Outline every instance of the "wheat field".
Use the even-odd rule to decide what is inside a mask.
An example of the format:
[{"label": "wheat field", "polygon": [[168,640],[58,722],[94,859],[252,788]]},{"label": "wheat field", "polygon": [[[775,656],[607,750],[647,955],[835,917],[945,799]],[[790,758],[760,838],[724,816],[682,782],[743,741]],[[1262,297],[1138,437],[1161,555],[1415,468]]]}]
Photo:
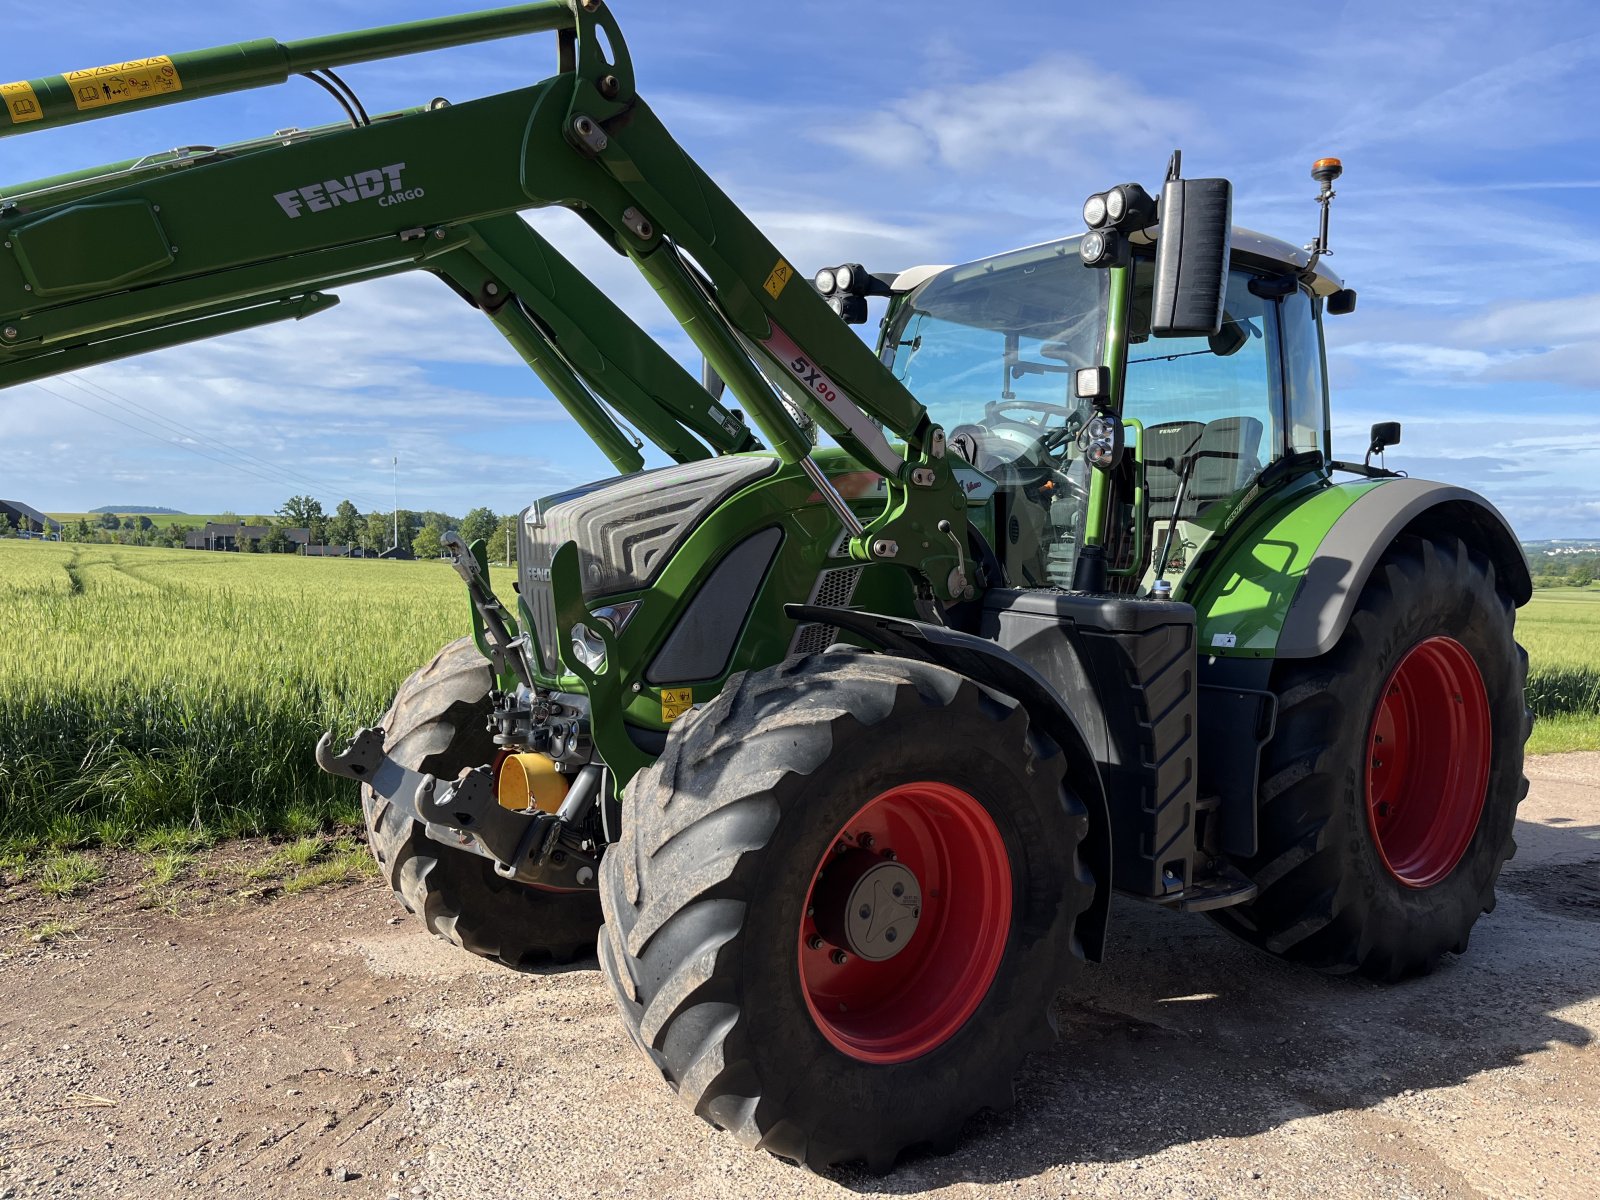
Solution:
[{"label": "wheat field", "polygon": [[[359,819],[354,786],[317,771],[310,751],[323,728],[346,733],[381,716],[400,681],[446,642],[468,631],[468,607],[460,582],[446,563],[320,559],[3,540],[0,551],[0,848],[93,843],[120,844],[152,830],[186,828],[220,835],[305,832]],[[1530,750],[1600,749],[1600,592],[1599,588],[1543,590],[1519,615],[1518,632],[1531,657],[1529,701],[1538,718]],[[509,593],[510,574],[498,572],[496,588]]]},{"label": "wheat field", "polygon": [[120,843],[150,829],[182,825],[223,835],[302,832],[357,817],[354,787],[317,770],[310,751],[324,727],[346,733],[381,716],[400,681],[446,642],[469,631],[464,589],[448,564],[219,554],[150,548],[0,541],[0,844]]}]

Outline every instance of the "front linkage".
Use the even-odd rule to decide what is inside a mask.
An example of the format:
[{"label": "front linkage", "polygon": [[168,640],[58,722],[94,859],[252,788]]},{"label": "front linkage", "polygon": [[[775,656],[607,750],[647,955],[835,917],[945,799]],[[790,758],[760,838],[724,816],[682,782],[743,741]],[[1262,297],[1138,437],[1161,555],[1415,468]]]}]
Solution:
[{"label": "front linkage", "polygon": [[444,785],[432,775],[407,769],[386,755],[382,728],[362,728],[342,752],[334,753],[332,732],[323,734],[316,748],[316,761],[323,770],[368,786],[374,794],[423,827],[430,839],[491,859],[499,876],[558,892],[593,889],[600,849],[579,831],[598,798],[601,773],[598,767],[581,773],[557,812],[515,811],[499,804],[490,766],[477,766]]}]

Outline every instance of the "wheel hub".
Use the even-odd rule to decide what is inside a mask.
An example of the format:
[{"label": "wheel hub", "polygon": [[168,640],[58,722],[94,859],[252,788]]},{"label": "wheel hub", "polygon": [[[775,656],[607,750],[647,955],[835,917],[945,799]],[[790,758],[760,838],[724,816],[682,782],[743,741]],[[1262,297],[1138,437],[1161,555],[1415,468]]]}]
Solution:
[{"label": "wheel hub", "polygon": [[899,1064],[929,1053],[953,1037],[980,1006],[998,971],[1008,944],[1013,884],[1009,854],[994,819],[971,793],[944,782],[918,781],[893,786],[864,805],[834,835],[813,872],[798,933],[799,979],[808,1009],[820,1032],[836,1049],[862,1062]]},{"label": "wheel hub", "polygon": [[1449,875],[1464,857],[1476,830],[1485,801],[1493,741],[1487,694],[1480,672],[1468,649],[1452,638],[1437,635],[1415,645],[1403,657],[1379,694],[1369,729],[1366,774],[1367,815],[1372,837],[1386,870],[1400,883],[1415,890],[1431,887]]},{"label": "wheel hub", "polygon": [[921,917],[921,888],[916,876],[905,864],[862,850],[849,850],[828,870],[815,908],[818,930],[826,940],[868,962],[884,962],[902,952],[910,942]]}]

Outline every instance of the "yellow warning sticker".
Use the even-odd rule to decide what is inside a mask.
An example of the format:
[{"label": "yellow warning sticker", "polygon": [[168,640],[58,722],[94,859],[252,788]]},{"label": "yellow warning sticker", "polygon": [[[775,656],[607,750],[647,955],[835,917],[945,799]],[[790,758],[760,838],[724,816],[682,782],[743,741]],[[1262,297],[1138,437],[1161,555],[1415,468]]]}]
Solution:
[{"label": "yellow warning sticker", "polygon": [[43,114],[36,94],[28,81],[0,84],[0,100],[4,105],[12,124],[18,124],[43,119]]},{"label": "yellow warning sticker", "polygon": [[662,720],[668,723],[674,721],[693,706],[692,688],[667,688],[660,691]]},{"label": "yellow warning sticker", "polygon": [[80,112],[122,103],[150,99],[182,91],[182,83],[177,70],[168,56],[158,56],[85,70],[67,72],[62,76],[72,89],[74,102]]},{"label": "yellow warning sticker", "polygon": [[774,299],[779,298],[787,284],[794,275],[794,271],[781,257],[765,281],[764,288]]}]

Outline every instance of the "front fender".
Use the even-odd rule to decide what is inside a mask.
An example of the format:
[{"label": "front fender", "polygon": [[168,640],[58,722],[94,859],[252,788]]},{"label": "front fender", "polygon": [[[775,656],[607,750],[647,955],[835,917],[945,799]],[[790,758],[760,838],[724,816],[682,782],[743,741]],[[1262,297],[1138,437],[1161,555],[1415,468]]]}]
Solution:
[{"label": "front fender", "polygon": [[1090,830],[1079,852],[1093,873],[1096,885],[1095,899],[1079,918],[1076,932],[1089,960],[1102,961],[1109,911],[1112,866],[1110,810],[1098,767],[1081,730],[1054,687],[1032,667],[994,642],[943,627],[909,619],[846,609],[787,604],[784,613],[793,620],[837,626],[891,654],[944,667],[1015,699],[1067,755],[1069,775],[1090,813]]}]

